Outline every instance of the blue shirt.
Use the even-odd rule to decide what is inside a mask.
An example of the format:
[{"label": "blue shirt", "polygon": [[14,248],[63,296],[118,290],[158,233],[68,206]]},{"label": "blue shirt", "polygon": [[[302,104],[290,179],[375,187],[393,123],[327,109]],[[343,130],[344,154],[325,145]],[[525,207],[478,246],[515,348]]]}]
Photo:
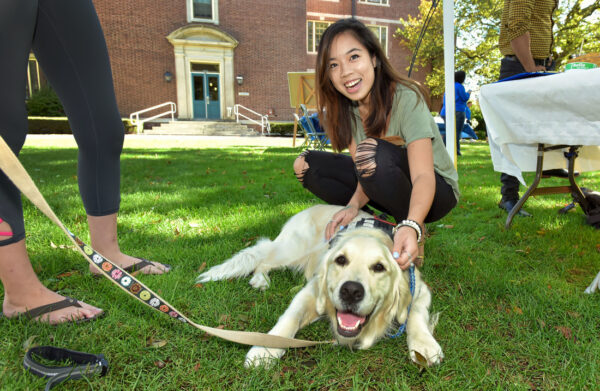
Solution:
[{"label": "blue shirt", "polygon": [[[470,97],[470,93],[466,91],[464,87],[461,83],[455,82],[455,112],[466,112],[467,106],[466,104]],[[445,117],[446,94],[444,94],[442,110],[440,112],[440,116]]]}]

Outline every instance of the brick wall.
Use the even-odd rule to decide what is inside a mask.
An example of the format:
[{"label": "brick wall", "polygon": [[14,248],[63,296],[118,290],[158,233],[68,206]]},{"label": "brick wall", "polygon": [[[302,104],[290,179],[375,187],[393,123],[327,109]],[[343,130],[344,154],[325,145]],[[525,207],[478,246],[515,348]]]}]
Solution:
[{"label": "brick wall", "polygon": [[[235,101],[251,109],[264,114],[272,110],[274,120],[291,120],[293,111],[290,105],[287,77],[288,71],[304,71],[315,68],[316,55],[307,53],[306,42],[306,19],[317,19],[306,14],[315,13],[325,14],[324,20],[334,20],[352,15],[352,4],[350,0],[331,1],[319,0],[220,0],[219,5],[219,24],[213,26],[233,36],[239,43],[234,52],[234,73],[244,76],[243,86],[235,85]],[[176,80],[169,83],[164,80],[164,74],[167,70],[175,76],[173,47],[165,37],[178,28],[186,25],[186,0],[172,0],[168,2],[157,2],[153,0],[95,0],[96,9],[103,27],[110,55],[118,104],[122,115],[127,116],[132,112],[167,101],[176,101]],[[418,0],[390,0],[391,6],[385,7],[356,3],[356,14],[366,24],[388,25],[388,54],[392,63],[400,72],[405,73],[412,55],[400,47],[393,35],[398,25],[390,22],[417,12]],[[416,79],[423,79],[423,75],[416,75]],[[245,91],[249,96],[238,95]]]}]

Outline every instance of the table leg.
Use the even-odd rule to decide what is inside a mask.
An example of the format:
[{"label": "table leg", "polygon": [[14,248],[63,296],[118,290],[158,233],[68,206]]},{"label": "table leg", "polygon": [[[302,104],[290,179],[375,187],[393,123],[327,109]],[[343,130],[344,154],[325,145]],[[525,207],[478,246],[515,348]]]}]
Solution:
[{"label": "table leg", "polygon": [[536,170],[536,174],[535,178],[533,182],[524,194],[519,200],[515,206],[509,213],[505,223],[505,229],[509,229],[513,219],[515,215],[519,212],[523,205],[529,197],[536,189],[541,179],[543,167],[544,145],[542,144],[538,144],[537,159]]},{"label": "table leg", "polygon": [[[570,146],[562,145],[546,147],[542,144],[538,144],[536,171],[536,175],[534,180],[525,193],[519,200],[513,209],[509,213],[504,228],[509,229],[514,217],[520,210],[528,198],[532,195],[554,194],[570,192],[577,203],[579,203],[586,214],[589,208],[589,204],[578,185],[576,184],[574,176],[574,165],[580,146]],[[557,149],[561,149],[569,147],[569,152],[564,153],[568,163],[568,174],[569,186],[546,187],[538,188],[539,183],[542,177],[544,152]]]}]

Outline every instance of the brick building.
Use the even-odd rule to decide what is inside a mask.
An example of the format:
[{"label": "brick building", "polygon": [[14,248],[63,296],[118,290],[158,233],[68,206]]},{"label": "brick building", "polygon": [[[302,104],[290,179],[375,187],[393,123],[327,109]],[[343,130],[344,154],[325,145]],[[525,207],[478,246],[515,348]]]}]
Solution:
[{"label": "brick building", "polygon": [[290,106],[287,73],[313,71],[316,58],[316,44],[326,26],[336,20],[353,16],[372,28],[380,39],[391,61],[400,72],[404,72],[410,60],[410,53],[400,47],[393,35],[399,25],[399,18],[417,14],[418,0],[177,0],[158,2],[154,0],[94,0],[95,5],[104,30],[111,60],[118,103],[121,113],[124,117],[133,112],[168,101],[177,102],[179,119],[228,118],[233,104],[239,104],[279,121],[291,121],[293,110]]}]

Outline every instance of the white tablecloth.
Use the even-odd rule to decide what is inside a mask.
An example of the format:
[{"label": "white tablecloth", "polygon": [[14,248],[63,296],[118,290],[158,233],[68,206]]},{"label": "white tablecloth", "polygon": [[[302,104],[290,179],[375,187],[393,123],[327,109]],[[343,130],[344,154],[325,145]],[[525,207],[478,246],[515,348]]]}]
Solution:
[{"label": "white tablecloth", "polygon": [[[575,162],[575,169],[582,172],[600,170],[600,68],[588,70],[572,70],[562,73],[496,83],[483,86],[480,91],[480,105],[486,124],[492,160],[495,171],[502,172],[515,176],[525,185],[522,172],[536,171],[537,151],[538,142],[548,145],[583,145]],[[561,150],[544,153],[544,169],[566,168],[566,160]]]}]

